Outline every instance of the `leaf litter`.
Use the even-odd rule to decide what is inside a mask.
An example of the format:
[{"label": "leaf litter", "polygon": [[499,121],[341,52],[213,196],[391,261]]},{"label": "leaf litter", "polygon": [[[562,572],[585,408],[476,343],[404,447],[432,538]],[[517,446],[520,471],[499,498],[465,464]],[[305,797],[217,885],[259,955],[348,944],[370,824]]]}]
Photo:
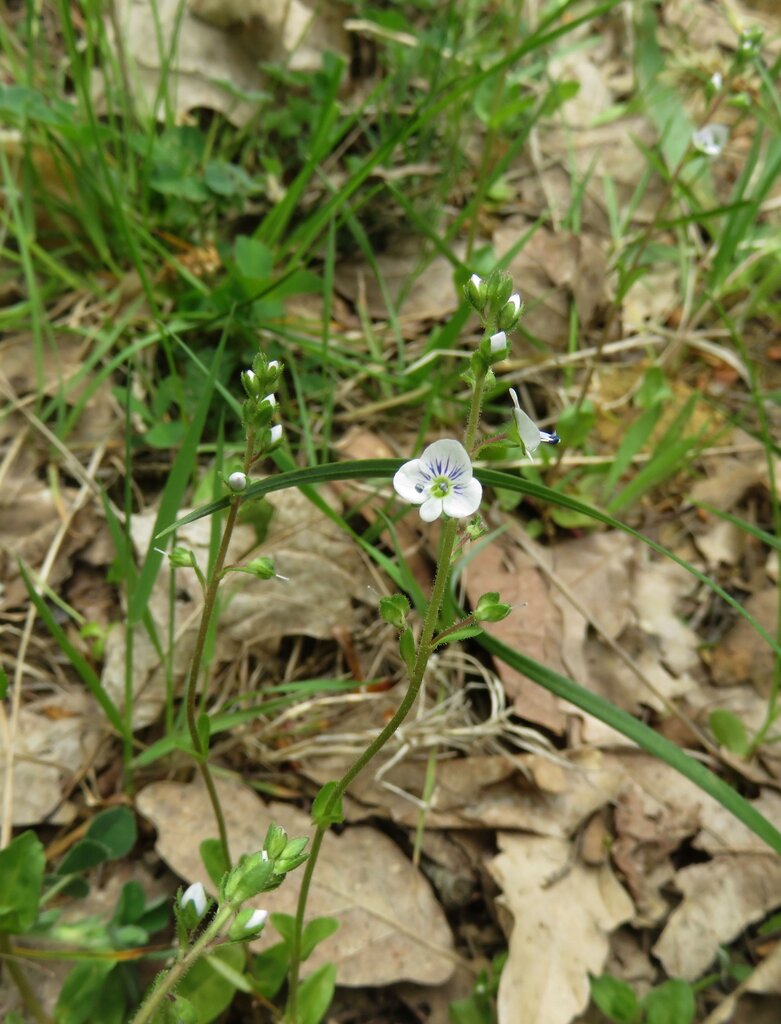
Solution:
[{"label": "leaf litter", "polygon": [[[509,941],[510,955],[498,995],[500,1024],[567,1024],[585,1011],[589,976],[608,969],[646,989],[665,975],[697,980],[729,945],[781,904],[779,868],[752,835],[685,779],[501,664],[494,675],[436,716],[430,703],[378,770],[358,777],[347,802],[348,826],[340,837],[329,835],[312,911],[339,916],[343,927],[316,954],[338,963],[340,984],[382,986],[406,977],[428,985],[446,985],[456,963],[442,875],[434,889],[388,836],[364,822],[386,822],[410,836],[425,811],[428,859],[465,881],[466,904],[481,880],[499,891],[487,906]],[[549,545],[500,539],[473,561],[463,579],[470,602],[496,588],[517,607],[492,633],[682,740],[716,768],[715,755],[674,711],[684,712],[704,735],[713,709],[733,709],[751,728],[760,726],[773,665],[743,619],[728,620],[716,644],[705,633],[706,610],[692,580],[620,533],[583,531]],[[656,140],[646,121],[616,113],[630,78],[618,21],[607,23],[597,51],[568,53],[550,67],[581,86],[534,143],[531,166],[519,167],[508,215],[495,215],[489,241],[500,256],[529,235],[510,267],[529,307],[523,327],[555,353],[565,354],[574,309],[581,334],[597,338],[614,297],[603,183],[608,175],[624,205],[646,165],[641,146]],[[282,574],[308,581],[305,596],[281,580],[258,587],[243,577],[223,609],[214,671],[255,658],[271,660],[293,636],[332,642],[335,626],[360,631],[369,587],[376,582],[340,532],[305,503],[286,496],[266,540]],[[20,715],[26,744],[17,750],[14,821],[69,821],[75,812],[64,779],[76,780],[98,757],[99,732],[88,725],[94,710],[73,687],[59,686],[55,699],[29,700]],[[275,22],[269,10],[193,3],[184,15],[179,56],[172,69],[178,117],[205,106],[241,124],[251,113],[239,93],[263,90],[263,78],[238,39],[248,18]],[[420,341],[426,325],[455,307],[446,261],[430,260],[421,274],[418,241],[398,238],[377,263],[389,290],[383,291],[358,261],[337,271],[337,288],[380,326],[389,320],[388,291],[410,342]],[[152,782],[138,795],[137,808],[156,826],[158,855],[184,880],[206,880],[196,845],[212,833],[210,808],[198,783]],[[301,780],[331,779],[395,704],[395,695],[357,693],[341,705],[317,705],[315,735],[292,751]],[[11,490],[0,532],[5,555],[3,611],[14,613],[25,598],[11,561],[23,549],[33,565],[44,560],[59,495],[21,474],[27,493]],[[751,542],[727,523],[702,519],[692,538],[708,571],[728,573],[760,620],[772,630],[777,614],[772,562],[750,568]],[[634,284],[623,300],[620,319],[630,345],[667,344],[682,302],[676,273],[667,268]],[[704,474],[684,498],[751,516],[750,493],[770,486],[755,453],[703,458]],[[222,782],[234,854],[255,847],[272,818],[296,834],[308,831],[308,818],[287,804],[262,802],[247,785]],[[158,721],[165,692],[158,656],[140,630],[136,645],[137,730]],[[692,33],[691,11],[707,45],[730,47],[736,36],[709,4],[666,4],[662,17],[670,32]],[[744,768],[756,807],[780,824],[779,767],[764,749]],[[184,669],[200,596],[193,578],[177,575],[175,679]],[[49,582],[58,589],[67,583],[99,518],[92,509],[62,548]],[[162,68],[138,47],[145,34],[131,23],[128,32],[137,96],[154,96]],[[778,947],[756,955],[757,968],[739,992],[779,992]],[[108,633],[103,685],[122,702],[123,631]],[[602,438],[625,427],[605,414],[616,382],[601,364],[592,389]],[[762,1022],[769,1004],[728,996],[707,1019]],[[582,231],[561,228],[573,196],[570,162],[584,175]],[[168,629],[168,576],[163,567],[148,606],[157,626]],[[418,581],[424,583],[432,535],[407,531],[402,546],[416,547]],[[140,556],[152,541],[152,510],[133,517],[133,541]],[[201,520],[178,539],[207,558],[208,523]],[[635,226],[646,225],[661,196],[654,182],[635,209]],[[465,657],[460,664],[440,660],[463,687],[481,674]],[[251,526],[237,531],[236,552],[261,551]],[[421,807],[428,759],[436,757],[436,783],[430,799]],[[633,366],[617,397],[624,408],[642,374]],[[346,862],[356,869],[355,890],[344,893],[338,870]],[[382,668],[396,676],[400,668],[384,639]],[[289,911],[296,887],[289,883],[275,895]],[[161,5],[164,37],[172,31],[172,6]],[[373,451],[388,452],[386,439],[360,438]],[[395,884],[379,891],[374,881],[380,871]],[[20,419],[5,419],[6,445]],[[314,56],[326,46],[314,30]],[[209,78],[201,73],[209,51]]]}]

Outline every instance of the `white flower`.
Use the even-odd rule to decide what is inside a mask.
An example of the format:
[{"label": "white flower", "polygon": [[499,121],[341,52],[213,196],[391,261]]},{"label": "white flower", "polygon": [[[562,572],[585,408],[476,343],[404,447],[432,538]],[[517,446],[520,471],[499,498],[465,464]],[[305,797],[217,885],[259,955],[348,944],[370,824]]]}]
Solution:
[{"label": "white flower", "polygon": [[696,149],[708,156],[713,157],[719,156],[728,141],[729,133],[727,126],[715,123],[706,125],[694,132],[692,138],[692,143]]},{"label": "white flower", "polygon": [[420,516],[423,521],[432,522],[443,513],[453,518],[462,518],[472,515],[479,506],[482,494],[482,486],[473,476],[472,464],[465,448],[456,440],[442,439],[428,446],[419,458],[406,462],[394,475],[393,486],[400,497],[411,504],[420,505]]},{"label": "white flower", "polygon": [[491,355],[498,355],[506,351],[508,346],[506,334],[503,330],[490,336],[490,349]]},{"label": "white flower", "polygon": [[718,92],[722,89],[723,85],[723,77],[720,72],[716,71],[712,75],[710,79],[710,84],[713,89]]},{"label": "white flower", "polygon": [[283,435],[283,427],[279,424],[273,425],[270,430],[270,437],[269,444],[273,445],[279,442]]},{"label": "white flower", "polygon": [[267,365],[267,369],[270,371],[277,370],[279,366],[279,360],[270,360]]},{"label": "white flower", "polygon": [[268,915],[268,911],[259,909],[255,909],[245,923],[245,929],[248,931],[256,930],[265,925]]},{"label": "white flower", "polygon": [[518,433],[530,462],[542,442],[554,445],[560,443],[560,438],[555,432],[551,433],[541,431],[526,413],[521,409],[516,392],[510,388],[510,393],[514,406],[513,414]]},{"label": "white flower", "polygon": [[273,407],[276,407],[277,401],[275,395],[272,393],[265,396],[262,401],[269,404]]},{"label": "white flower", "polygon": [[481,278],[476,274],[471,274],[470,280],[474,287],[479,289],[483,282]]},{"label": "white flower", "polygon": [[244,373],[247,379],[252,383],[257,379],[256,375],[252,369],[247,369]]},{"label": "white flower", "polygon": [[520,308],[521,303],[521,299],[519,293],[513,293],[509,298],[506,305],[512,305],[514,314],[517,314]]},{"label": "white flower", "polygon": [[235,492],[241,492],[247,487],[247,477],[245,473],[241,472],[233,472],[228,479],[228,484],[231,490]]},{"label": "white flower", "polygon": [[183,910],[188,903],[192,903],[196,913],[199,918],[203,916],[207,906],[207,896],[203,884],[199,882],[190,885],[183,893],[180,900],[180,906]]}]

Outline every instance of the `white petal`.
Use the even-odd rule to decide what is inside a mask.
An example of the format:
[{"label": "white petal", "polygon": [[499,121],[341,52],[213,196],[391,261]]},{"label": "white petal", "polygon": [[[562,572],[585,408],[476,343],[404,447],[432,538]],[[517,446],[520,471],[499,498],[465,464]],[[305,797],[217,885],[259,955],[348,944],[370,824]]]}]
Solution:
[{"label": "white petal", "polygon": [[471,283],[478,288],[482,285],[482,279],[476,274],[472,274],[470,278]]},{"label": "white petal", "polygon": [[413,459],[404,464],[395,474],[393,480],[394,488],[401,498],[412,504],[418,505],[424,502],[428,496],[428,488],[425,473],[420,459]]},{"label": "white petal", "polygon": [[443,500],[438,498],[430,497],[422,504],[419,511],[422,520],[426,522],[432,522],[440,516],[443,510]]},{"label": "white petal", "polygon": [[443,500],[444,513],[453,518],[463,518],[472,515],[479,507],[482,495],[482,486],[477,479],[473,478],[465,486],[453,492]]},{"label": "white petal", "polygon": [[265,924],[268,917],[268,911],[259,909],[255,909],[246,922],[245,925],[246,930],[254,930],[259,928]]},{"label": "white petal", "polygon": [[514,390],[510,389],[510,394],[514,404],[513,414],[520,438],[526,450],[526,454],[532,457],[539,447],[541,442],[541,437],[539,429],[525,412],[521,408],[516,394]]},{"label": "white petal", "polygon": [[490,337],[490,350],[492,355],[495,355],[506,350],[507,348],[507,339],[505,331],[500,331]]},{"label": "white petal", "polygon": [[508,303],[512,305],[516,314],[520,308],[521,302],[520,295],[517,293],[513,293],[508,300]]},{"label": "white petal", "polygon": [[445,475],[455,482],[465,482],[472,478],[472,465],[468,454],[461,443],[452,439],[442,439],[433,443],[424,450],[419,461],[424,465],[424,471],[437,475]]},{"label": "white petal", "polygon": [[282,437],[283,433],[283,428],[281,424],[277,424],[271,427],[269,443],[273,445],[280,441]]}]

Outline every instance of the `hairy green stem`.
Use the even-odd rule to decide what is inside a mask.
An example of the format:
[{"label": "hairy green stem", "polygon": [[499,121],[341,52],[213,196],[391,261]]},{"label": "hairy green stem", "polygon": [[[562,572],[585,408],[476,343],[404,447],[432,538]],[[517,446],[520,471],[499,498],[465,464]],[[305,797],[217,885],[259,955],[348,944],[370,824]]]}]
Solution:
[{"label": "hairy green stem", "polygon": [[165,973],[161,974],[133,1020],[133,1024],[146,1024],[153,1019],[157,1010],[168,995],[203,954],[207,947],[219,934],[223,927],[235,911],[233,905],[227,904],[217,913],[212,921],[183,957]]}]

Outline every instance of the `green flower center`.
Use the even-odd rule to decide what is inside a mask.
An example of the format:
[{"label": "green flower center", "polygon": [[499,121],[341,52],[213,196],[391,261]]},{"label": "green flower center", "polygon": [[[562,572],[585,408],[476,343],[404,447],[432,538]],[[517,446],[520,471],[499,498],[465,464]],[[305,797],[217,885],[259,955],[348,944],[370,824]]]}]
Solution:
[{"label": "green flower center", "polygon": [[443,499],[449,495],[453,489],[453,484],[449,477],[445,476],[440,476],[435,478],[430,487],[430,493],[432,497],[439,499]]}]

